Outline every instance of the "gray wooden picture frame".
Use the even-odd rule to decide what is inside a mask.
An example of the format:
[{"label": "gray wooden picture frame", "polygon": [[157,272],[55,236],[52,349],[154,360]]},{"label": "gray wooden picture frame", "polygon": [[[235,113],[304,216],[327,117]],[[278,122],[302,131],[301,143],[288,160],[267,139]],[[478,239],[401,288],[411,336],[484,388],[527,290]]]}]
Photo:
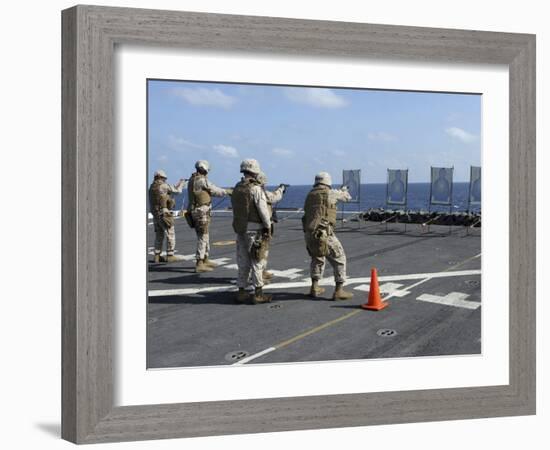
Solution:
[{"label": "gray wooden picture frame", "polygon": [[[62,11],[62,235],[62,438],[77,443],[87,443],[358,426],[382,424],[535,414],[535,35],[320,21],[88,6],[78,6]],[[113,56],[115,45],[129,43],[193,49],[323,56],[334,58],[385,58],[423,61],[504,64],[509,67],[510,105],[509,111],[510,175],[509,384],[496,386],[225,401],[114,407],[112,354],[115,268],[113,262],[114,225],[112,211],[115,206],[114,179],[114,97]]]}]

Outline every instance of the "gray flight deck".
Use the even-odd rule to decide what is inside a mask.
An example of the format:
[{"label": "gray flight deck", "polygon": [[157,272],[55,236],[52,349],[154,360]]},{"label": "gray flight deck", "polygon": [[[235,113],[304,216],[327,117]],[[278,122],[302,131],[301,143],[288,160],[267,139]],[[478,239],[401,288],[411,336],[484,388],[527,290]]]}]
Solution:
[{"label": "gray flight deck", "polygon": [[[234,236],[231,226],[231,211],[214,213],[210,233],[212,258],[221,264],[211,273],[194,274],[195,234],[180,217],[176,221],[177,251],[185,260],[172,264],[152,263],[153,227],[148,224],[148,320],[147,355],[149,368],[317,361],[352,359],[477,354],[481,353],[481,261],[480,228],[467,231],[465,227],[452,227],[432,226],[429,231],[416,224],[398,224],[383,225],[371,222],[349,221],[336,229],[347,255],[349,281],[345,287],[355,294],[352,300],[335,302],[330,300],[333,289],[332,269],[328,263],[325,272],[326,293],[319,300],[306,297],[309,285],[309,258],[305,248],[299,213],[279,213],[280,223],[276,225],[267,268],[276,274],[265,289],[274,296],[271,304],[243,305],[234,303],[236,271]],[[362,310],[359,306],[367,301],[371,267],[376,267],[383,297],[389,297],[389,307],[377,312]]]}]

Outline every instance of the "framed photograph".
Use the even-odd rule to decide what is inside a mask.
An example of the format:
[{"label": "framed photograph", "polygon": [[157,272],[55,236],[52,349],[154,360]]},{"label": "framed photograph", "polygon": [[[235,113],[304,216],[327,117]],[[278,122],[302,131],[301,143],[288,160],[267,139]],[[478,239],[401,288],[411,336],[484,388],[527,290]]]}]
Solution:
[{"label": "framed photograph", "polygon": [[535,39],[533,35],[88,6],[76,6],[63,12],[63,343],[62,436],[75,444],[262,432],[535,414]]}]

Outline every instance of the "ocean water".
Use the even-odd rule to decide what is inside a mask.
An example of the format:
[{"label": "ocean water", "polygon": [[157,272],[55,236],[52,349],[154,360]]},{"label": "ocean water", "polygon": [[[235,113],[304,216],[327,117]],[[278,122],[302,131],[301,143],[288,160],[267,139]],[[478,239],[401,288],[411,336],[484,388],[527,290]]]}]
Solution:
[{"label": "ocean water", "polygon": [[[345,211],[362,211],[372,208],[380,208],[418,210],[429,210],[430,183],[408,183],[407,205],[403,207],[398,205],[385,205],[386,190],[386,183],[379,184],[362,184],[360,192],[360,203],[338,203],[339,211],[343,207]],[[287,190],[282,200],[275,206],[279,209],[294,209],[303,208],[306,197],[312,186],[308,185],[291,185]],[[468,211],[468,200],[469,182],[453,183],[453,201],[452,212]],[[213,198],[213,209],[227,209],[230,205],[230,198]],[[186,200],[186,190],[182,195],[177,195],[176,200],[176,209],[181,209],[182,201]],[[449,211],[449,207],[431,205],[431,211]],[[475,211],[481,210],[479,206],[469,208]],[[271,186],[268,190],[273,190],[277,186]]]}]

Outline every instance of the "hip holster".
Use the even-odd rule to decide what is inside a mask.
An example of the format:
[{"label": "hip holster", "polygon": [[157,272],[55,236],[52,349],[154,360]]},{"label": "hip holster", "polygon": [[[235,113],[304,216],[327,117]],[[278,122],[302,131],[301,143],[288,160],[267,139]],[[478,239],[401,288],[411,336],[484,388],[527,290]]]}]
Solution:
[{"label": "hip holster", "polygon": [[268,250],[269,250],[270,238],[266,237],[260,235],[260,236],[255,237],[254,241],[251,248],[251,258],[258,262],[263,260],[267,258]]},{"label": "hip holster", "polygon": [[310,255],[314,257],[326,257],[329,253],[329,237],[332,233],[330,227],[330,226],[319,225],[309,237],[307,241],[307,249]]}]

